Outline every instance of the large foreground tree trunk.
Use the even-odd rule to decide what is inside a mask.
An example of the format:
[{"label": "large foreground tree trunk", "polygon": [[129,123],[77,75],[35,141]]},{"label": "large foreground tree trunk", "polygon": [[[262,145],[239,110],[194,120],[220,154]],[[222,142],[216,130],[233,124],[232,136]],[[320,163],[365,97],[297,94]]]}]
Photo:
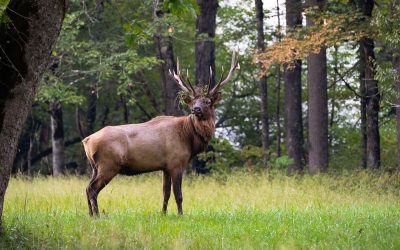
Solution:
[{"label": "large foreground tree trunk", "polygon": [[63,174],[65,165],[64,158],[64,128],[63,123],[62,108],[60,104],[56,102],[50,103],[51,121],[52,145],[52,162],[53,176],[58,176]]},{"label": "large foreground tree trunk", "polygon": [[[284,98],[285,106],[284,104],[285,120],[286,142],[287,153],[290,158],[294,160],[294,163],[289,166],[288,170],[289,172],[302,170],[303,168],[302,160],[304,139],[303,138],[302,108],[301,89],[301,67],[302,63],[301,60],[296,60],[293,67],[285,66],[284,75]],[[286,0],[286,20],[287,28],[290,30],[302,25],[302,4],[300,0]]]},{"label": "large foreground tree trunk", "polygon": [[38,83],[43,73],[47,68],[53,46],[56,41],[60,31],[65,12],[65,0],[11,0],[4,13],[10,18],[10,22],[0,24],[0,74],[0,216],[2,215],[5,193],[9,180],[12,163],[16,152],[18,139],[29,111],[31,107]]},{"label": "large foreground tree trunk", "polygon": [[[308,142],[309,166],[309,173],[315,173],[321,171],[326,171],[328,164],[328,107],[327,84],[327,65],[326,48],[321,48],[319,53],[315,54],[313,53],[309,54],[307,61],[308,65],[308,72],[307,76],[308,84],[308,132],[309,138]],[[307,0],[307,7],[312,7],[317,6],[321,11],[324,6],[325,2],[324,0]],[[307,26],[313,26],[314,22],[313,18],[307,15]]]},{"label": "large foreground tree trunk", "polygon": [[[261,123],[262,129],[261,127],[262,132],[261,137],[263,152],[263,166],[266,167],[267,165],[267,157],[269,142],[269,125],[268,106],[267,78],[264,74],[258,79],[259,83],[259,87],[261,103],[260,102],[261,108]],[[262,0],[255,0],[256,11],[257,33],[257,45],[259,52],[263,52],[264,48],[264,19],[263,4]],[[259,70],[261,71],[262,64],[259,64]]]}]

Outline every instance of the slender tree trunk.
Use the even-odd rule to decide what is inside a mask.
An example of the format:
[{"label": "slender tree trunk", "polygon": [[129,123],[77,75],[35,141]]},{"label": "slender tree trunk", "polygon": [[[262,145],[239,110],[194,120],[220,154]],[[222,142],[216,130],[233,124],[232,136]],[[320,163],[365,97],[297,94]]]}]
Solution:
[{"label": "slender tree trunk", "polygon": [[[308,84],[308,133],[309,143],[308,147],[309,159],[309,173],[315,173],[321,171],[326,171],[328,164],[328,108],[327,85],[327,65],[326,48],[321,48],[319,53],[316,54],[312,53],[308,55],[308,72],[307,76]],[[321,11],[324,6],[325,2],[324,0],[308,0],[307,3],[308,7],[318,6]],[[307,26],[311,26],[315,25],[313,18],[307,15]]]},{"label": "slender tree trunk", "polygon": [[65,167],[64,158],[64,129],[63,124],[62,109],[60,104],[56,102],[50,103],[51,119],[52,144],[52,150],[53,176],[57,176],[61,175],[64,171],[64,165]]},{"label": "slender tree trunk", "polygon": [[[166,31],[167,27],[164,27],[160,25],[157,29],[156,35],[154,35],[156,47],[157,55],[158,59],[163,61],[160,66],[160,73],[162,82],[162,86],[164,98],[164,113],[167,115],[181,115],[182,113],[179,107],[179,103],[177,97],[177,93],[179,92],[179,88],[172,77],[171,78],[169,74],[169,70],[176,69],[176,64],[174,58],[172,40],[170,36],[165,36]],[[153,2],[154,13],[152,18],[161,20],[164,15],[163,11],[158,9],[158,5],[163,3],[163,1],[157,1],[157,0]]]},{"label": "slender tree trunk", "polygon": [[8,184],[12,164],[16,151],[17,143],[28,113],[31,107],[36,89],[42,74],[47,68],[53,46],[59,34],[65,11],[65,0],[27,0],[23,1],[11,0],[4,13],[10,18],[10,22],[0,24],[0,64],[0,219],[2,214],[4,201],[4,197]]},{"label": "slender tree trunk", "polygon": [[[263,152],[263,166],[267,168],[267,161],[269,141],[269,128],[268,105],[268,98],[267,79],[265,75],[263,75],[258,79],[259,83],[259,87],[261,103],[260,102],[261,108],[261,117],[262,133],[261,137]],[[256,11],[257,31],[257,45],[259,52],[263,52],[264,48],[264,19],[263,4],[262,0],[255,0]],[[262,64],[259,64],[259,71],[262,72]]]},{"label": "slender tree trunk", "polygon": [[89,94],[88,98],[87,115],[86,114],[87,123],[86,136],[87,136],[93,133],[94,131],[96,119],[96,114],[97,98],[97,89],[94,87],[92,87]]},{"label": "slender tree trunk", "polygon": [[[397,142],[397,170],[400,171],[400,97],[397,97],[396,106],[396,116]],[[396,74],[395,88],[397,91],[397,93],[400,93],[400,50],[398,50],[393,53],[393,57],[392,62],[393,68]]]},{"label": "slender tree trunk", "polygon": [[[276,128],[276,153],[277,157],[281,157],[281,125],[280,120],[281,90],[281,67],[278,63],[277,67],[276,72],[277,70],[276,77]],[[278,40],[280,43],[281,39],[281,30],[280,13],[279,0],[277,0],[277,11],[278,27],[277,25],[278,33]]]},{"label": "slender tree trunk", "polygon": [[363,46],[366,59],[365,79],[366,85],[366,97],[367,119],[367,150],[368,168],[376,169],[380,167],[380,145],[379,122],[379,109],[380,95],[378,89],[378,83],[375,79],[375,69],[374,65],[375,61],[374,46],[374,40],[367,38],[362,39]]},{"label": "slender tree trunk", "polygon": [[[302,160],[304,139],[303,138],[302,106],[301,91],[301,67],[302,63],[301,60],[296,60],[292,68],[285,66],[284,73],[284,98],[285,104],[284,108],[285,114],[285,120],[286,142],[287,153],[290,158],[294,160],[294,163],[289,166],[288,170],[289,172],[302,170],[303,168]],[[302,25],[302,4],[300,0],[286,0],[286,23],[289,30]]]},{"label": "slender tree trunk", "polygon": [[196,0],[199,6],[200,10],[200,14],[196,20],[196,41],[195,46],[196,68],[196,84],[201,85],[208,84],[210,77],[210,66],[214,73],[211,79],[211,86],[215,86],[215,42],[214,42],[216,26],[216,18],[217,10],[219,6],[217,0]]},{"label": "slender tree trunk", "polygon": [[366,104],[366,100],[365,95],[366,97],[365,75],[365,67],[366,69],[365,60],[365,55],[363,52],[362,43],[360,43],[359,56],[360,54],[360,64],[359,68],[360,76],[360,95],[362,96],[360,99],[360,124],[361,140],[360,144],[361,154],[361,167],[364,169],[368,168],[367,167],[367,127]]},{"label": "slender tree trunk", "polygon": [[334,53],[333,57],[334,65],[334,70],[331,93],[331,99],[330,97],[331,102],[331,106],[329,118],[329,147],[332,147],[333,137],[333,128],[335,120],[335,116],[336,96],[336,89],[338,78],[336,71],[338,70],[338,46],[334,46]]}]

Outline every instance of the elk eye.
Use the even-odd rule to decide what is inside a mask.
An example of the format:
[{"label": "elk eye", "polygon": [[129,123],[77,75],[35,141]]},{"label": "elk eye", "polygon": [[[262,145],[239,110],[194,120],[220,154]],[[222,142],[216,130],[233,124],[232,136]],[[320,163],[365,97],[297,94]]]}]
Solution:
[{"label": "elk eye", "polygon": [[211,104],[211,101],[210,100],[206,100],[206,104],[209,104],[207,105]]}]

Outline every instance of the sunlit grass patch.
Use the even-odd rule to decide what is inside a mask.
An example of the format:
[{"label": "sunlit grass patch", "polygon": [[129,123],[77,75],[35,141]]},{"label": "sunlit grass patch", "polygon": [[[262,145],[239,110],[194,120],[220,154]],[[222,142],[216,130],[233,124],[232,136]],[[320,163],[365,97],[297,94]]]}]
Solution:
[{"label": "sunlit grass patch", "polygon": [[222,177],[186,177],[183,184],[184,202],[184,216],[177,216],[173,195],[170,200],[168,215],[161,215],[162,196],[161,175],[158,173],[133,177],[119,177],[112,181],[99,195],[100,218],[89,218],[85,190],[88,179],[79,177],[47,178],[39,177],[30,181],[24,178],[13,178],[7,191],[4,215],[5,234],[2,238],[0,247],[27,248],[140,248],[163,249],[232,248],[314,248],[377,248],[400,248],[400,206],[399,177],[394,175],[361,172],[341,175],[294,176],[290,177],[280,174],[259,174],[238,173]]}]

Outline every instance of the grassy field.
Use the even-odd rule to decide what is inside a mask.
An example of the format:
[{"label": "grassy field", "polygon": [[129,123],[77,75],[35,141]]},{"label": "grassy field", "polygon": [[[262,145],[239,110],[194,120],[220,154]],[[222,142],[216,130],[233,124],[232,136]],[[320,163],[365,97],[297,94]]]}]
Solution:
[{"label": "grassy field", "polygon": [[282,174],[259,174],[238,173],[228,176],[198,177],[185,177],[183,186],[184,198],[184,216],[177,216],[174,198],[170,200],[169,212],[166,216],[160,213],[162,200],[161,183],[161,173],[132,177],[117,177],[99,194],[99,205],[102,215],[97,220],[88,216],[85,188],[88,178],[71,177],[55,178],[34,178],[32,182],[21,177],[11,179],[6,196],[4,215],[5,234],[1,237],[0,248],[33,248],[37,249],[70,248],[90,249],[97,248],[117,249],[121,248],[150,249],[266,249],[274,248],[289,249],[307,248],[328,249],[400,249],[400,177],[388,174],[359,172],[350,174],[338,175],[295,176],[289,177]]}]

